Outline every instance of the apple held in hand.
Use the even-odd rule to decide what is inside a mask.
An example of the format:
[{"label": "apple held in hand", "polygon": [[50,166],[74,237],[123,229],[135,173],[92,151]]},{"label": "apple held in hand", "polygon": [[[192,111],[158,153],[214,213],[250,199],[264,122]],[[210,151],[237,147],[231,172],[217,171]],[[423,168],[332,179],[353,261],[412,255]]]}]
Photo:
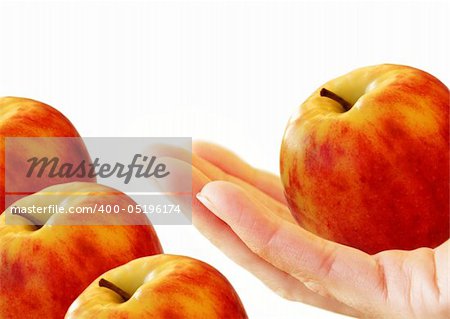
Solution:
[{"label": "apple held in hand", "polygon": [[239,297],[229,282],[221,273],[211,266],[198,260],[183,256],[169,255],[156,255],[135,260],[105,273],[98,278],[74,301],[66,315],[65,319],[97,319],[116,318],[139,319],[154,318],[165,319],[188,318],[192,319],[199,318],[217,319],[230,318],[236,319],[248,318]]},{"label": "apple held in hand", "polygon": [[281,176],[289,206],[298,223],[306,229],[325,238],[372,253],[388,249],[412,249],[423,246],[434,247],[449,239],[449,89],[432,75],[411,67],[396,65],[380,65],[358,69],[325,84],[306,100],[289,122],[284,135],[280,156]]},{"label": "apple held in hand", "polygon": [[[0,214],[13,202],[9,201],[5,202],[5,181],[7,173],[8,186],[6,191],[16,193],[15,199],[18,193],[33,193],[51,185],[76,181],[95,181],[94,178],[85,177],[81,178],[76,176],[62,180],[55,178],[44,177],[38,178],[27,178],[25,172],[10,164],[5,168],[5,137],[79,137],[78,132],[67,118],[57,110],[46,104],[31,99],[15,97],[1,97],[0,103]],[[75,139],[58,139],[53,142],[49,141],[43,142],[30,140],[8,153],[10,161],[24,162],[28,159],[41,154],[50,154],[57,157],[63,163],[79,163],[84,160],[90,163],[90,157],[81,138]]]},{"label": "apple held in hand", "polygon": [[[157,235],[145,216],[132,218],[143,218],[142,225],[97,225],[93,226],[79,225],[63,225],[84,217],[71,214],[62,214],[26,213],[15,215],[11,206],[0,218],[0,318],[6,319],[27,318],[63,318],[69,306],[82,291],[97,277],[104,272],[136,258],[161,253],[162,251]],[[93,183],[77,183],[73,183],[51,186],[43,191],[21,199],[12,206],[19,207],[62,207],[66,209],[73,207],[83,208],[92,207],[96,204],[117,205],[122,208],[136,203],[124,194],[105,186]],[[86,221],[101,222],[101,214]]]}]

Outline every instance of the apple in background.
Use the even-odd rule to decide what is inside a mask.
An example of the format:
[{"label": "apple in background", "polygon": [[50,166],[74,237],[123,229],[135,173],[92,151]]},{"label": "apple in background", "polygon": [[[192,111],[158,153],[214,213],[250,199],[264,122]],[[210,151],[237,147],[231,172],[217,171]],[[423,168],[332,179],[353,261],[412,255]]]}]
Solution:
[{"label": "apple in background", "polygon": [[[12,202],[5,202],[5,137],[79,137],[78,132],[67,118],[57,110],[46,104],[31,99],[16,97],[0,97],[0,199],[0,215]],[[81,138],[68,141],[59,138],[55,143],[50,143],[36,145],[30,141],[25,147],[13,151],[15,160],[24,161],[43,152],[59,157],[61,162],[70,163],[80,163],[83,159],[90,163],[90,157]],[[7,191],[19,193],[35,192],[48,186],[66,182],[77,181],[96,181],[92,178],[78,178],[75,176],[71,178],[67,178],[62,181],[60,179],[44,177],[40,178],[26,178],[24,172],[12,169],[8,166],[8,187]]]},{"label": "apple in background", "polygon": [[426,72],[407,66],[385,64],[361,68],[324,84],[307,99],[289,121],[283,139],[280,155],[280,170],[287,200],[293,215],[302,227],[327,239],[373,253],[389,249],[413,249],[424,246],[435,247],[449,238],[449,90],[441,81]]},{"label": "apple in background", "polygon": [[135,260],[107,272],[95,280],[74,302],[70,307],[66,315],[66,319],[95,319],[118,318],[137,319],[154,318],[165,319],[188,318],[200,318],[217,319],[230,318],[235,319],[248,318],[238,295],[225,277],[217,270],[211,266],[201,261],[187,257],[172,255],[156,255]]},{"label": "apple in background", "polygon": [[[82,291],[97,277],[104,272],[136,258],[161,253],[163,253],[157,235],[145,216],[134,214],[135,218],[142,218],[142,225],[122,226],[117,224],[127,215],[116,217],[115,225],[60,225],[75,223],[84,216],[72,214],[14,214],[11,207],[0,216],[0,318],[6,319],[13,318],[31,319],[40,318],[63,318],[69,306]],[[67,209],[71,207],[92,207],[96,204],[117,205],[126,209],[128,205],[137,205],[131,198],[120,192],[100,184],[77,182],[52,186],[42,191],[23,198],[16,202],[13,206],[24,207],[58,205]],[[102,218],[112,218],[111,216],[101,215],[97,217],[89,217],[85,222],[102,222]]]}]

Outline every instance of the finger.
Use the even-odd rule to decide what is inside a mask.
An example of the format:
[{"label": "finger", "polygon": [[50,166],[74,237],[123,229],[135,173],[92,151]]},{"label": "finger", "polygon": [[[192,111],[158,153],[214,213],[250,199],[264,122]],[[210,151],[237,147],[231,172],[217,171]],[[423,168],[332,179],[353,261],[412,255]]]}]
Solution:
[{"label": "finger", "polygon": [[[299,289],[307,290],[302,284],[287,274],[274,267],[249,250],[247,246],[233,233],[229,226],[213,214],[202,204],[197,199],[194,194],[199,193],[203,186],[211,180],[197,169],[192,166],[192,192],[193,196],[188,200],[192,200],[193,223],[202,234],[234,261],[248,270],[260,279],[271,289],[278,292],[284,297],[290,299],[298,298],[298,293]],[[184,173],[190,166],[179,160],[179,169]],[[176,177],[168,181],[174,183],[178,178]],[[186,201],[183,205],[187,206]]]},{"label": "finger", "polygon": [[[373,256],[383,270],[384,277],[383,288],[385,295],[393,306],[390,311],[393,313],[404,313],[405,317],[430,318],[449,318],[450,314],[449,285],[449,241],[434,249],[424,247],[409,251],[399,250],[393,250],[383,251]],[[414,315],[408,316],[405,309]]]},{"label": "finger", "polygon": [[153,144],[149,150],[152,154],[158,157],[166,157],[164,156],[176,158],[187,163],[191,163],[192,159],[192,152],[186,149],[176,146],[168,144]]},{"label": "finger", "polygon": [[173,158],[168,158],[164,157],[159,159],[170,168],[171,174],[158,182],[157,186],[159,190],[166,190],[164,191],[176,190],[180,188],[180,179],[189,179],[192,175],[192,197],[180,196],[171,196],[172,200],[181,205],[183,212],[187,212],[192,206],[192,220],[197,229],[216,246],[224,252],[228,257],[247,270],[252,273],[267,286],[278,294],[287,299],[299,301],[332,311],[351,315],[355,314],[353,310],[335,300],[321,296],[311,291],[307,288],[299,281],[283,271],[275,267],[251,251],[231,229],[228,225],[214,215],[202,204],[194,196],[211,180],[199,170],[183,161]]},{"label": "finger", "polygon": [[202,141],[195,141],[193,144],[193,153],[194,153],[218,167],[227,174],[234,176],[252,185],[261,190],[271,197],[285,205],[287,205],[282,184],[279,177],[264,171],[255,168],[245,162],[232,152],[218,145]]},{"label": "finger", "polygon": [[[341,303],[336,300],[321,296],[313,292],[306,287],[299,281],[290,275],[274,266],[251,251],[233,231],[227,224],[213,214],[200,202],[195,198],[193,198],[193,223],[202,234],[213,244],[232,260],[253,274],[272,290],[284,298],[291,300],[300,301],[318,307],[339,313],[350,315],[357,315],[356,311]],[[210,180],[196,168],[193,168],[193,193],[198,193]]]},{"label": "finger", "polygon": [[[371,308],[370,300],[379,300],[381,296],[379,284],[380,279],[376,263],[370,256],[358,250],[324,240],[274,215],[267,213],[266,208],[250,197],[242,188],[227,182],[218,181],[207,184],[202,190],[199,197],[204,205],[210,209],[214,214],[228,224],[231,228],[250,249],[265,260],[303,282],[308,288],[322,295],[331,295],[335,298],[356,309]],[[233,197],[233,201],[228,200]]]},{"label": "finger", "polygon": [[[284,297],[289,299],[293,299],[297,298],[298,290],[306,288],[299,282],[286,273],[281,271],[250,251],[246,245],[236,236],[228,225],[214,215],[202,204],[195,198],[193,198],[193,222],[197,229],[212,243],[227,255],[231,259],[252,273],[265,283],[271,289],[278,292]],[[209,179],[197,169],[193,167],[193,191],[197,190],[200,191],[203,185],[209,182]]]},{"label": "finger", "polygon": [[297,224],[295,220],[287,207],[252,185],[236,177],[223,172],[222,170],[206,160],[194,154],[190,154],[187,150],[169,145],[156,145],[152,147],[152,151],[161,157],[172,157],[185,162],[191,164],[203,173],[207,177],[211,180],[223,180],[230,181],[239,185],[249,192],[272,212],[278,215],[289,222]]},{"label": "finger", "polygon": [[[188,199],[192,202],[192,217],[193,223],[202,234],[234,261],[254,274],[270,288],[278,292],[288,299],[298,298],[298,289],[307,290],[302,284],[287,274],[274,267],[249,250],[247,246],[233,233],[229,226],[209,211],[204,205],[199,202],[195,195],[211,180],[199,170],[182,161],[171,159],[172,164],[172,168],[177,167],[176,171],[172,171],[172,178],[166,180],[168,190],[176,186],[171,184],[176,184],[179,176],[186,176],[186,171],[192,171],[192,196]],[[180,197],[181,203],[185,210],[190,204],[185,197]],[[164,162],[170,162],[167,158]]]},{"label": "finger", "polygon": [[269,211],[276,214],[283,219],[292,223],[296,224],[296,222],[289,210],[288,207],[279,202],[268,195],[264,192],[250,184],[234,176],[227,174],[220,169],[214,165],[203,159],[199,157],[194,154],[192,158],[193,165],[198,168],[211,180],[217,180],[228,181],[238,185],[244,189],[248,192],[262,204],[269,209]]},{"label": "finger", "polygon": [[[448,305],[450,302],[450,244],[450,240],[448,240],[435,249],[434,257],[435,259],[434,263],[435,267],[436,280],[435,280],[439,294],[439,302],[444,305],[444,304]],[[450,316],[450,310],[447,306],[447,315]]]}]

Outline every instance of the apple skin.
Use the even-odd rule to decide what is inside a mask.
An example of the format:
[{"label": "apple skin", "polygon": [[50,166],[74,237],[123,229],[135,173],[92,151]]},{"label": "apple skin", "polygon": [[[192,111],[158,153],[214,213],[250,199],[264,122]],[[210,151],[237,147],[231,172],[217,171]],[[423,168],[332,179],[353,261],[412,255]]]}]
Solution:
[{"label": "apple skin", "polygon": [[[0,215],[12,202],[5,202],[5,137],[79,137],[79,134],[70,121],[60,112],[48,105],[41,102],[25,98],[17,97],[0,97],[0,205]],[[39,154],[39,152],[44,151],[60,158],[61,162],[68,163],[79,163],[83,160],[90,162],[90,157],[81,138],[79,140],[65,141],[61,139],[57,143],[53,143],[48,145],[34,145],[30,142],[26,149],[17,150],[16,159],[23,161]],[[94,182],[95,178],[84,177],[80,178],[75,176],[70,178],[65,178],[63,182],[60,179],[44,177],[38,178],[27,178],[12,168],[6,173],[10,174],[9,178],[8,191],[17,192],[36,192],[48,186],[68,182],[77,181]]]},{"label": "apple skin", "polygon": [[299,108],[289,121],[283,139],[280,155],[280,169],[286,197],[293,216],[302,227],[324,238],[371,253],[392,249],[402,249],[409,250],[424,246],[434,248],[449,238],[449,90],[442,82],[426,72],[407,66],[385,64],[361,68],[327,83],[321,87],[330,90],[351,103],[353,107],[347,112],[334,100],[320,96],[320,89],[314,92]]},{"label": "apple skin", "polygon": [[[63,318],[73,300],[98,276],[104,272],[136,258],[161,253],[162,249],[155,231],[150,224],[130,226],[110,225],[58,225],[56,218],[50,218],[39,230],[24,217],[12,215],[8,209],[0,218],[0,319],[24,318]],[[50,192],[61,192],[61,196],[52,196],[37,198],[41,192],[20,199],[15,205],[21,206],[58,204],[65,207],[76,206],[92,206],[95,202],[115,204],[123,207],[136,204],[133,200],[124,194],[100,184],[75,182],[67,184],[52,186],[43,190]],[[80,195],[69,196],[66,194],[76,192],[86,192],[86,196]],[[108,199],[97,194],[115,194]],[[6,216],[13,219],[9,220],[12,224],[5,224]],[[72,218],[59,215],[63,218]]]},{"label": "apple skin", "polygon": [[[98,278],[74,301],[66,315],[65,319],[106,319],[119,318],[136,319],[157,318],[161,319],[194,318],[220,319],[227,318],[239,319],[248,318],[239,297],[229,282],[218,270],[203,262],[189,257],[173,255],[157,255],[137,259],[107,272]],[[128,301],[124,302],[122,298],[112,290],[99,286],[99,282],[102,277],[132,295]]]}]

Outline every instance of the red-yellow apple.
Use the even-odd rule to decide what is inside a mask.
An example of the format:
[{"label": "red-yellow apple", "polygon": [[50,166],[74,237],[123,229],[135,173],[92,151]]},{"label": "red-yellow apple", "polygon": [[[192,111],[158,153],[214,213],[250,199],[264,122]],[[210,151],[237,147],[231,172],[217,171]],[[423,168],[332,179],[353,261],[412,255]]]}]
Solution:
[{"label": "red-yellow apple", "polygon": [[161,254],[154,256],[137,259],[107,272],[95,280],[74,302],[70,307],[66,315],[65,319],[103,319],[116,318],[139,319],[153,318],[166,319],[188,318],[192,319],[199,318],[217,319],[230,318],[235,319],[248,318],[238,295],[225,277],[217,270],[204,262],[184,256],[168,255]]},{"label": "red-yellow apple", "polygon": [[[108,187],[93,183],[76,182],[48,187],[42,191],[23,198],[16,202],[0,216],[0,319],[31,318],[63,318],[69,306],[82,291],[97,277],[104,272],[136,258],[161,253],[162,251],[157,235],[145,216],[135,215],[131,218],[144,218],[133,222],[142,222],[141,225],[118,225],[128,215],[114,216],[99,215],[84,222],[111,222],[115,225],[67,225],[77,223],[79,219],[84,219],[83,215],[70,213],[47,214],[35,212],[14,214],[13,207],[63,207],[67,213],[71,207],[85,208],[100,205],[116,205],[126,209],[130,205],[136,205],[132,199],[124,194]],[[102,218],[118,218],[108,220]]]},{"label": "red-yellow apple", "polygon": [[434,247],[449,239],[449,90],[441,81],[426,72],[407,66],[385,64],[361,68],[324,84],[303,103],[289,121],[284,136],[280,154],[280,168],[286,196],[292,212],[298,223],[306,229],[325,238],[372,253],[388,249],[412,249],[423,246]]},{"label": "red-yellow apple", "polygon": [[[12,202],[5,203],[5,137],[79,137],[78,132],[67,118],[57,110],[46,104],[31,99],[15,97],[4,97],[0,99],[0,215],[8,205]],[[83,159],[90,163],[90,157],[81,138],[68,140],[58,139],[53,143],[39,144],[37,145],[31,141],[12,151],[9,155],[19,161],[23,161],[42,153],[50,154],[59,158],[62,163],[80,163]],[[61,180],[44,176],[40,178],[26,178],[23,171],[16,171],[14,167],[8,166],[8,191],[16,193],[31,193],[42,189],[51,185],[62,183]],[[70,178],[66,178],[64,182],[79,181],[95,181],[95,179],[87,177],[81,178],[75,176]]]}]

